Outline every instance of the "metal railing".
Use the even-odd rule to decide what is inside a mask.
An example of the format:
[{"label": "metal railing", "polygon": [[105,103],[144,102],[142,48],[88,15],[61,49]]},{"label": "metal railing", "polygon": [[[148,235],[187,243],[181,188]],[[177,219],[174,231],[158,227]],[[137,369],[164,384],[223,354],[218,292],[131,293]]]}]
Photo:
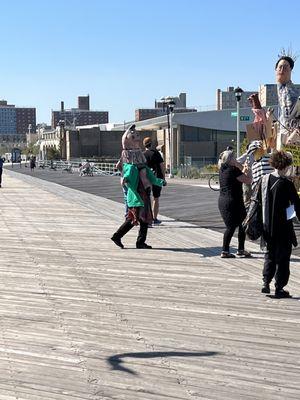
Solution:
[{"label": "metal railing", "polygon": [[[42,161],[38,161],[37,164],[38,168],[45,169],[55,170],[59,170],[63,172],[67,172],[72,173],[77,172],[79,173],[82,166],[83,162],[77,161],[71,162],[60,160],[44,160]],[[103,162],[99,163],[95,162],[90,162],[91,171],[93,175],[106,176],[113,176],[120,175],[120,173],[116,168],[114,163],[105,163]]]}]

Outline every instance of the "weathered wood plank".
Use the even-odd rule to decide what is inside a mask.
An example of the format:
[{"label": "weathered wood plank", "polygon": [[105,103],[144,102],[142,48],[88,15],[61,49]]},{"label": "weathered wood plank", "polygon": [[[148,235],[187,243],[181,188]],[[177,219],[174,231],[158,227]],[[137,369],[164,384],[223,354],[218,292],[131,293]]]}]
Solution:
[{"label": "weathered wood plank", "polygon": [[200,398],[213,400],[236,399],[300,399],[299,285],[300,281],[299,260],[294,257],[290,287],[296,298],[288,300],[276,300],[260,294],[261,269],[263,260],[257,244],[249,244],[249,249],[255,252],[255,259],[224,260],[219,258],[221,233],[164,218],[164,224],[149,231],[149,242],[155,247],[151,250],[135,250],[136,229],[131,231],[124,239],[127,249],[119,250],[108,238],[122,220],[123,206],[112,201],[50,183],[33,180],[29,177],[17,178],[14,174],[5,176],[6,185],[0,193],[0,240],[0,399],[54,400],[97,399],[155,400]]}]

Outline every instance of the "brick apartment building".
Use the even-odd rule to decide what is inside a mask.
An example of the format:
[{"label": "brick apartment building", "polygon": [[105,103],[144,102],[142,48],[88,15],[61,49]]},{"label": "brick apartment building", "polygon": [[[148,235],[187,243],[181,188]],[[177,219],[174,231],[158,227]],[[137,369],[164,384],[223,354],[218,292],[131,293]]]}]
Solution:
[{"label": "brick apartment building", "polygon": [[[140,121],[161,116],[166,115],[167,111],[164,105],[164,101],[155,101],[155,108],[140,108],[135,110],[135,121]],[[186,93],[180,93],[178,97],[167,97],[175,103],[173,112],[176,113],[194,112],[198,111],[194,108],[186,108]]]},{"label": "brick apartment building", "polygon": [[57,111],[52,110],[51,123],[52,128],[55,128],[58,124],[60,120],[65,120],[65,125],[71,127],[89,125],[103,124],[108,123],[109,119],[109,115],[108,111],[96,111],[90,110],[90,104],[89,95],[87,96],[78,96],[78,108],[66,109],[64,107],[64,101],[61,102],[61,110]]},{"label": "brick apartment building", "polygon": [[21,107],[17,107],[11,104],[8,104],[6,100],[0,100],[0,139],[8,141],[22,140],[26,138],[26,134],[30,125],[33,132],[36,128],[36,108]]}]

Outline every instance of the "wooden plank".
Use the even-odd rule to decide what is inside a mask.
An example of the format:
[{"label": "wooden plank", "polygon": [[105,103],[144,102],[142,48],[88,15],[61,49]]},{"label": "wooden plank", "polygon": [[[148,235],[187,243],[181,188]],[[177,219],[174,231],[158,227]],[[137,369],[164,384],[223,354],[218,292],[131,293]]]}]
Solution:
[{"label": "wooden plank", "polygon": [[283,300],[273,299],[260,294],[262,256],[256,244],[249,244],[250,250],[255,252],[255,259],[223,260],[219,256],[222,233],[164,217],[164,225],[149,230],[149,242],[154,246],[154,250],[138,250],[134,248],[137,230],[133,229],[124,239],[127,249],[121,250],[108,239],[122,220],[123,206],[111,200],[26,176],[19,178],[14,174],[5,174],[5,187],[1,189],[0,228],[1,235],[0,250],[0,399],[60,400],[81,399],[210,399],[296,399],[300,398],[299,286],[300,278],[299,259],[294,256],[290,285],[295,298]]}]

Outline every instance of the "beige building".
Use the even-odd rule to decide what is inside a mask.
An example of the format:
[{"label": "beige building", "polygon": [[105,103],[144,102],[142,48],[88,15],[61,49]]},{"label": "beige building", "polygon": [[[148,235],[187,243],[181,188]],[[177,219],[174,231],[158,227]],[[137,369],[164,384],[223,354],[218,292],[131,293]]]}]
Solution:
[{"label": "beige building", "polygon": [[[278,106],[277,84],[260,84],[258,92],[254,91],[247,91],[243,92],[240,102],[240,107],[249,107],[249,103],[248,98],[251,94],[258,93],[261,104],[263,107]],[[222,91],[221,89],[217,89],[216,96],[216,105],[217,110],[234,109],[236,108],[236,100],[234,92],[234,87],[228,87],[226,91]],[[300,85],[296,83],[295,87],[300,89]]]},{"label": "beige building", "polygon": [[[167,109],[166,109],[164,101],[160,100],[160,101],[155,100],[155,108],[140,108],[135,110],[135,121],[140,121],[162,116],[167,114]],[[168,101],[174,101],[174,113],[190,112],[194,112],[198,111],[194,108],[186,108],[186,93],[180,93],[179,96],[167,96]]]},{"label": "beige building", "polygon": [[[117,129],[111,130],[115,126],[112,124],[104,124],[102,125],[96,125],[76,127],[75,129],[70,129],[59,126],[54,129],[40,131],[38,143],[40,147],[39,159],[43,160],[48,159],[48,153],[51,148],[60,151],[61,158],[69,161],[73,159],[86,158],[100,158],[113,159],[117,160],[120,156],[122,149],[121,139],[124,132],[123,126],[119,125]],[[144,130],[141,135],[142,139],[147,136],[151,136],[156,141],[156,131]]]},{"label": "beige building", "polygon": [[[221,89],[217,89],[216,94],[216,109],[219,110],[233,109],[236,108],[237,104],[234,88],[234,87],[229,86],[226,91],[222,91]],[[257,93],[259,92],[251,91],[245,91],[241,94],[240,107],[242,108],[249,107],[249,103],[248,98],[251,94]]]},{"label": "beige building", "polygon": [[[259,86],[259,95],[260,101],[263,107],[275,106],[278,105],[277,84],[264,84]],[[300,85],[296,83],[295,87],[300,91]]]}]

